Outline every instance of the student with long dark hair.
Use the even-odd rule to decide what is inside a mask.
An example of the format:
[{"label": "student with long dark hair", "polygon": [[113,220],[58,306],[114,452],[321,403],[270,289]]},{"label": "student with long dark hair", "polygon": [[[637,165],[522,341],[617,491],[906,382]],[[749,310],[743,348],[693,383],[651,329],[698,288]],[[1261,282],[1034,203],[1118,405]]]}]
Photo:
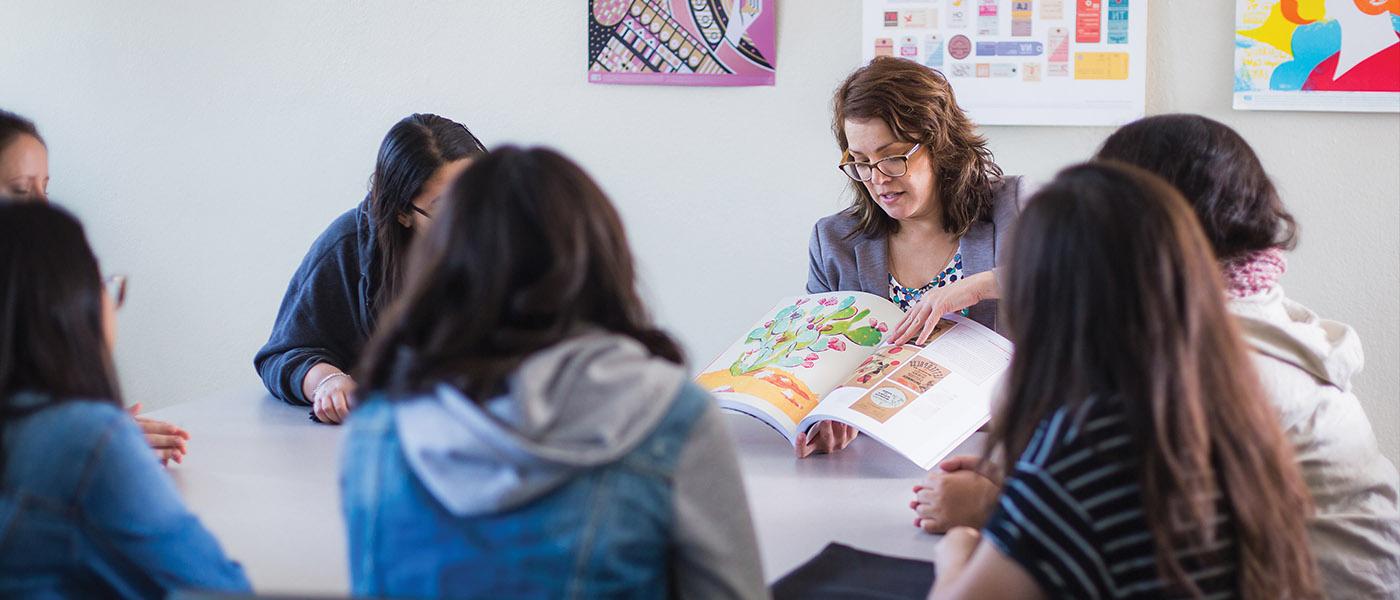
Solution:
[{"label": "student with long dark hair", "polygon": [[1265,599],[1318,597],[1318,582],[1305,531],[1311,502],[1289,446],[1262,391],[1237,325],[1225,307],[1224,291],[1213,254],[1189,206],[1169,184],[1140,169],[1108,162],[1069,167],[1027,203],[1001,271],[1002,311],[1016,348],[1003,395],[997,400],[987,452],[1007,457],[1007,474],[994,510],[981,532],[965,527],[952,528],[936,551],[937,578],[932,598],[1130,598],[1189,597]]},{"label": "student with long dark hair", "polygon": [[14,200],[34,199],[41,200],[46,198],[49,180],[47,148],[44,141],[33,122],[19,115],[0,109],[0,196]]},{"label": "student with long dark hair", "polygon": [[1284,253],[1296,243],[1296,226],[1254,151],[1240,135],[1222,123],[1197,115],[1175,114],[1149,117],[1124,126],[1106,140],[1098,157],[1130,163],[1162,176],[1181,191],[1194,210],[1216,255],[1225,278],[1228,307],[1241,327],[1268,398],[1277,411],[1318,511],[1309,524],[1309,534],[1327,592],[1335,598],[1400,598],[1400,510],[1397,506],[1398,475],[1395,466],[1381,454],[1371,424],[1353,390],[1352,380],[1363,366],[1363,353],[1358,334],[1346,324],[1324,318],[1287,297],[1279,281],[1287,266]]},{"label": "student with long dark hair", "polygon": [[414,241],[423,234],[435,214],[437,199],[472,158],[487,152],[481,142],[463,125],[437,115],[414,114],[394,124],[381,143],[367,199],[335,220],[317,239],[292,278],[281,305],[270,337],[253,361],[269,393],[288,403],[312,405],[314,417],[323,422],[340,423],[350,412],[356,383],[347,371],[355,365],[380,311],[396,297],[402,285],[405,260]]},{"label": "student with long dark hair", "polygon": [[[35,201],[46,202],[49,173],[47,146],[33,122],[17,114],[0,110],[0,201]],[[142,430],[148,443],[163,465],[170,461],[181,462],[188,451],[189,432],[169,423],[139,416],[141,406],[139,402],[128,409]]]},{"label": "student with long dark hair", "polygon": [[[1148,117],[1122,127],[1105,141],[1098,157],[1130,163],[1159,175],[1182,192],[1203,227],[1225,277],[1227,305],[1244,334],[1267,397],[1277,412],[1317,509],[1307,528],[1325,590],[1338,599],[1400,596],[1400,510],[1397,506],[1397,471],[1380,452],[1370,422],[1353,390],[1352,379],[1362,369],[1363,353],[1357,333],[1344,323],[1324,319],[1287,297],[1279,281],[1287,266],[1284,253],[1296,243],[1297,228],[1252,147],[1237,133],[1222,123],[1197,115],[1177,114]],[[985,520],[998,490],[995,472],[980,468],[975,457],[951,457],[921,485],[913,507],[919,512],[918,523],[932,533],[958,525],[978,526]]]},{"label": "student with long dark hair", "polygon": [[368,393],[351,420],[341,467],[353,591],[358,595],[405,597],[615,597],[751,598],[765,596],[755,538],[732,444],[712,398],[688,381],[678,346],[652,325],[635,289],[634,265],[619,215],[597,185],[577,165],[550,150],[506,148],[474,162],[449,192],[429,234],[414,249],[403,290],[369,342],[357,375]]},{"label": "student with long dark hair", "polygon": [[184,506],[171,480],[152,458],[139,429],[124,412],[111,354],[115,331],[115,310],[119,300],[104,293],[104,281],[79,223],[66,212],[43,203],[0,203],[0,597],[161,597],[179,587],[244,592],[250,588],[240,567],[226,558],[216,541]]}]

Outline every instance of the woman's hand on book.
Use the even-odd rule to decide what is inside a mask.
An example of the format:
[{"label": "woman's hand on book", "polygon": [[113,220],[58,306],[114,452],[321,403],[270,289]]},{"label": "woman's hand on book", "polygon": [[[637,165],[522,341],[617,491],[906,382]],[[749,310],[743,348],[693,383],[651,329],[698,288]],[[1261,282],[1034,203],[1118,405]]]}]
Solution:
[{"label": "woman's hand on book", "polygon": [[795,449],[798,458],[804,458],[812,454],[831,453],[844,449],[857,437],[858,431],[855,427],[842,423],[830,421],[823,421],[810,429],[811,435],[804,433],[798,433]]},{"label": "woman's hand on book", "polygon": [[898,345],[906,343],[912,340],[919,345],[925,344],[942,316],[970,307],[986,299],[995,299],[999,297],[994,271],[986,271],[926,292],[895,327],[890,339],[892,344]]},{"label": "woman's hand on book", "polygon": [[976,528],[985,523],[1000,491],[1000,476],[994,469],[983,465],[977,456],[955,456],[944,461],[936,468],[930,472],[924,482],[914,487],[915,499],[910,502],[910,508],[917,512],[914,524],[929,533],[944,533],[954,527],[963,526]]}]

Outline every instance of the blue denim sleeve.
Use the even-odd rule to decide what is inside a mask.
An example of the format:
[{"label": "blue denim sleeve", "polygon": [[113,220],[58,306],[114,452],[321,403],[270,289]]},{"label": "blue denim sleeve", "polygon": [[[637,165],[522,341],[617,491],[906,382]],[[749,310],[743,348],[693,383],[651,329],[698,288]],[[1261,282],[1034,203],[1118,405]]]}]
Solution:
[{"label": "blue denim sleeve", "polygon": [[227,558],[216,540],[184,505],[172,481],[159,465],[134,422],[123,414],[115,417],[104,431],[78,488],[77,501],[85,518],[83,524],[96,545],[104,551],[120,556],[147,571],[147,575],[168,591],[189,588],[207,590],[247,592],[251,587],[240,565]]}]

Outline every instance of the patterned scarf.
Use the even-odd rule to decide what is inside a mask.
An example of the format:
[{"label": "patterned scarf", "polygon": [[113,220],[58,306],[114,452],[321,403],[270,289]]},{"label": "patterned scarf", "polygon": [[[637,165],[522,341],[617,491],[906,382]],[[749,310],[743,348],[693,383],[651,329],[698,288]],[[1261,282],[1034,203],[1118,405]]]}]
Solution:
[{"label": "patterned scarf", "polygon": [[1228,295],[1234,300],[1264,292],[1274,287],[1287,268],[1287,263],[1283,250],[1276,248],[1254,252],[1221,262]]}]

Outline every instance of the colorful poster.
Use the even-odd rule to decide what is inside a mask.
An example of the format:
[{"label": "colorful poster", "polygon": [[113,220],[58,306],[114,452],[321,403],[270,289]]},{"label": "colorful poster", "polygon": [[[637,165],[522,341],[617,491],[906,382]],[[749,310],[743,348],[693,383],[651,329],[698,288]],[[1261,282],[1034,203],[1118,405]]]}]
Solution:
[{"label": "colorful poster", "polygon": [[1128,6],[1129,0],[1108,0],[1108,7],[1106,15],[1108,44],[1126,44],[1128,39],[1128,19],[1129,13]]},{"label": "colorful poster", "polygon": [[1400,0],[1237,0],[1234,90],[1233,108],[1243,110],[1283,110],[1373,112],[1400,112]]},{"label": "colorful poster", "polygon": [[1012,3],[1012,13],[1011,36],[1026,37],[1031,36],[1033,31],[1032,20],[1032,13],[1033,1],[1016,1]]},{"label": "colorful poster", "polygon": [[[588,82],[596,83],[709,86],[773,85],[775,80],[775,0],[589,0]],[[898,26],[898,15],[893,15]]]},{"label": "colorful poster", "polygon": [[1102,0],[1077,0],[1076,23],[1076,31],[1075,42],[1080,43],[1099,43],[1102,26]]},{"label": "colorful poster", "polygon": [[863,0],[862,53],[866,60],[882,55],[908,59],[943,72],[955,90],[961,107],[980,125],[1057,125],[1114,126],[1142,117],[1145,111],[1147,1],[1143,0]]},{"label": "colorful poster", "polygon": [[978,11],[978,26],[977,31],[979,35],[998,35],[999,26],[998,7],[998,0],[979,0]]}]

